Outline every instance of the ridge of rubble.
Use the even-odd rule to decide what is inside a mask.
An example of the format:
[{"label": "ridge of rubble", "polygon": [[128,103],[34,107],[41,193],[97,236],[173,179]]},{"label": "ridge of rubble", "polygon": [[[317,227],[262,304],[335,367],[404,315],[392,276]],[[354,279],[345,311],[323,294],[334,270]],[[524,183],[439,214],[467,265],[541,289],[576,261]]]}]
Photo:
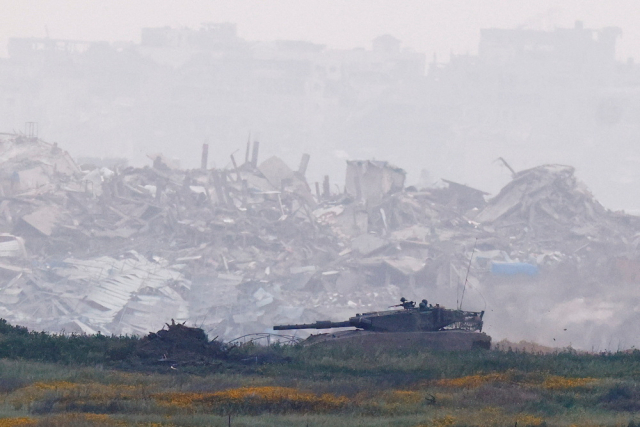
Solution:
[{"label": "ridge of rubble", "polygon": [[[468,278],[470,287],[486,294],[493,306],[502,306],[502,297],[487,285],[509,277],[544,275],[562,280],[570,273],[585,281],[608,280],[611,276],[624,283],[640,277],[637,254],[640,218],[604,209],[575,177],[571,166],[545,165],[519,172],[495,197],[485,201],[487,193],[447,180],[442,188],[404,188],[404,170],[384,162],[348,161],[345,191],[335,195],[327,181],[311,190],[302,170],[294,171],[276,156],[259,163],[253,158],[230,169],[181,170],[167,166],[158,154],[152,167],[81,170],[64,150],[36,138],[0,136],[1,194],[0,219],[0,317],[35,330],[143,335],[171,318],[201,326],[207,332],[227,340],[247,333],[269,331],[274,324],[309,322],[319,318],[343,318],[358,310],[381,310],[401,296],[439,301],[454,306],[456,290],[464,280],[471,253],[476,251]],[[571,300],[566,294],[559,303]]]}]

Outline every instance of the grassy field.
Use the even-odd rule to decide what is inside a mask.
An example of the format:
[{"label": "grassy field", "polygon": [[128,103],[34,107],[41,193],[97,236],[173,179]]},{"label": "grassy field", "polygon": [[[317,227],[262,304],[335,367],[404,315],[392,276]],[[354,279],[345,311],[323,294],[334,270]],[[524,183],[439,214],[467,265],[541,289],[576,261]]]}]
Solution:
[{"label": "grassy field", "polygon": [[[318,426],[516,426],[629,426],[640,425],[640,354],[640,353],[577,354],[573,351],[546,355],[503,351],[439,352],[382,350],[369,353],[357,348],[247,347],[231,349],[227,358],[209,366],[171,368],[166,366],[141,371],[129,358],[126,349],[134,347],[135,339],[75,337],[44,336],[11,329],[0,334],[0,355],[0,426],[221,426]],[[31,339],[49,344],[51,352],[47,355],[27,345]],[[83,361],[83,352],[92,354]]]}]

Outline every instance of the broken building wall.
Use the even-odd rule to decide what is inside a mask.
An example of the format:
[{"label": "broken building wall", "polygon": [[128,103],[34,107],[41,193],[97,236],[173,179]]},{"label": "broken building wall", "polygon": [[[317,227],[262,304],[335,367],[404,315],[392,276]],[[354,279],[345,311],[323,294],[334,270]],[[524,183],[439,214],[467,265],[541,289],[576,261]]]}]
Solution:
[{"label": "broken building wall", "polygon": [[404,187],[406,172],[385,162],[379,161],[367,160],[365,161],[347,161],[347,166],[345,186],[346,193],[360,200],[373,204],[379,203],[386,194],[402,190]]}]

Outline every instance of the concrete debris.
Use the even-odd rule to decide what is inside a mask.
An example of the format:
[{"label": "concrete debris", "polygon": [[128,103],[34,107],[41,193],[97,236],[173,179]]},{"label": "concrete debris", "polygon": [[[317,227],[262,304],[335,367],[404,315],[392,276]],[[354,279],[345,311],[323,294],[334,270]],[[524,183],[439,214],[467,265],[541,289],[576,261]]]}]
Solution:
[{"label": "concrete debris", "polygon": [[45,236],[49,236],[51,235],[58,220],[58,209],[55,207],[44,207],[22,217],[21,220],[32,227],[37,231],[41,233]]},{"label": "concrete debris", "polygon": [[0,233],[0,258],[6,258],[4,257],[14,258],[18,257],[25,258],[27,257],[23,239],[19,237],[6,233]]},{"label": "concrete debris", "polygon": [[[210,336],[230,339],[249,333],[268,331],[275,324],[312,322],[320,318],[342,319],[357,312],[383,309],[403,296],[455,306],[466,282],[472,295],[465,300],[468,309],[501,308],[513,295],[503,289],[504,281],[541,280],[556,284],[570,277],[576,283],[606,282],[614,276],[621,282],[640,278],[640,218],[604,209],[575,178],[573,167],[546,165],[517,173],[497,196],[487,201],[482,191],[446,180],[441,188],[404,188],[404,172],[383,162],[348,162],[345,193],[312,192],[303,174],[310,159],[305,156],[296,172],[275,156],[258,165],[256,154],[229,169],[182,170],[159,154],[152,157],[153,167],[80,170],[65,152],[40,140],[18,136],[0,137],[0,163],[3,173],[0,209],[0,316],[11,322],[35,329],[83,333],[144,334],[164,324],[168,318],[201,326]],[[538,307],[557,302],[542,299],[530,316],[538,315]],[[565,298],[552,292],[548,298]]]}]

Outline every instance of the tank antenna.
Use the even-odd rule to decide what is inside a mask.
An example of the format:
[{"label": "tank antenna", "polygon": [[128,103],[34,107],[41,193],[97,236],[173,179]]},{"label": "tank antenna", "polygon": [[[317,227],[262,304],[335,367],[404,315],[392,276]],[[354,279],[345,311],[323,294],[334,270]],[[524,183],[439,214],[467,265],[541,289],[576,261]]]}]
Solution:
[{"label": "tank antenna", "polygon": [[476,237],[474,244],[467,271],[460,301],[458,309],[460,310],[461,309],[464,296],[468,279],[470,269],[477,242],[477,238]]}]

